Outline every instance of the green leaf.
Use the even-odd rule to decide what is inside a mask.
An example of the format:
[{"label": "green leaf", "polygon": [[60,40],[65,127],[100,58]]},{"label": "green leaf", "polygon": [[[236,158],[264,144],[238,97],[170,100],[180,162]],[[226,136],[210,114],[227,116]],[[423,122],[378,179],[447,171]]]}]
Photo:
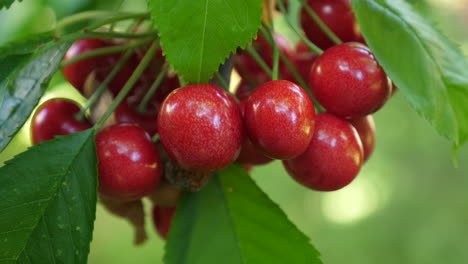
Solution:
[{"label": "green leaf", "polygon": [[212,75],[231,53],[235,51],[237,47],[245,47],[255,36],[261,24],[262,12],[262,1],[256,0],[148,0],[149,8],[154,22],[159,31],[160,39],[164,52],[168,61],[180,75],[184,79],[190,83],[200,83],[207,82]]},{"label": "green leaf", "polygon": [[309,239],[292,224],[278,206],[267,197],[246,173],[242,168],[233,165],[219,173],[219,176],[214,176],[200,192],[186,194],[180,203],[169,234],[164,261],[168,264],[199,264],[221,263],[225,264],[256,263],[282,264],[287,263],[304,264],[321,263],[317,250],[309,243]]},{"label": "green leaf", "polygon": [[352,0],[353,8],[367,43],[386,72],[416,111],[426,118],[436,128],[439,133],[453,141],[454,149],[458,150],[468,139],[468,81],[468,62],[459,48],[449,40],[427,19],[415,11],[413,7],[401,0]]},{"label": "green leaf", "polygon": [[94,130],[89,130],[58,138],[33,147],[8,162],[0,170],[0,263],[86,263],[94,224],[97,196],[97,161],[94,142]]},{"label": "green leaf", "polygon": [[0,47],[0,81],[4,80],[9,76],[13,76],[15,72],[19,69],[31,58],[38,47],[52,40],[53,38],[53,32],[45,32],[10,42],[5,44]]},{"label": "green leaf", "polygon": [[[12,5],[15,0],[0,0],[0,10],[2,10],[4,8],[8,9]],[[23,0],[17,0],[20,2]]]},{"label": "green leaf", "polygon": [[71,43],[49,43],[52,45],[47,45],[41,48],[26,65],[15,73],[9,73],[14,75],[14,77],[10,76],[6,79],[0,82],[0,152],[5,148],[30,115],[43,93],[47,87],[52,75],[55,73],[63,57]]}]

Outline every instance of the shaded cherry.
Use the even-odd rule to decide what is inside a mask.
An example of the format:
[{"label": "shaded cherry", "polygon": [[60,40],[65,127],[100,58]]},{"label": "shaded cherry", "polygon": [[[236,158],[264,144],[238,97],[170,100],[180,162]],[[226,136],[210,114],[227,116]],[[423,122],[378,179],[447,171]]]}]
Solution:
[{"label": "shaded cherry", "polygon": [[[298,72],[304,80],[308,80],[309,73],[312,66],[314,62],[318,55],[311,51],[310,50],[304,42],[300,41],[297,45],[294,54],[294,58],[292,61],[294,64]],[[285,79],[289,80],[294,82],[295,80],[294,76],[288,72],[284,76]]]},{"label": "shaded cherry", "polygon": [[[254,165],[262,165],[268,163],[272,161],[272,159],[267,157],[262,153],[260,151],[257,147],[256,148],[248,137],[249,136],[244,136],[242,144],[241,151],[236,161],[238,163],[242,165],[250,167]],[[245,101],[242,101],[239,106],[242,116],[244,116],[245,108]],[[249,172],[251,170],[246,170]]]},{"label": "shaded cherry", "polygon": [[364,162],[368,160],[372,153],[375,147],[376,136],[374,118],[370,115],[365,117],[355,118],[348,121],[354,126],[358,133],[362,143],[363,144]]},{"label": "shaded cherry", "polygon": [[282,80],[268,82],[260,86],[253,91],[246,103],[244,119],[247,134],[253,144],[261,150],[266,156],[276,159],[290,159],[304,152],[311,140],[314,129],[314,117],[315,115],[314,106],[307,94],[301,87],[291,82]]},{"label": "shaded cherry", "polygon": [[353,42],[340,44],[329,49],[316,59],[309,74],[309,84],[314,95],[321,105],[325,107],[328,111],[338,116],[345,118],[353,118],[367,115],[373,113],[381,108],[388,99],[391,93],[391,83],[381,66],[379,65],[371,51],[362,44]]},{"label": "shaded cherry", "polygon": [[157,124],[158,108],[153,105],[149,105],[149,109],[145,113],[141,113],[137,111],[137,106],[132,105],[126,100],[120,104],[116,109],[114,113],[115,119],[117,123],[125,123],[136,124],[143,128],[147,132],[152,136],[157,133]]},{"label": "shaded cherry", "polygon": [[[351,7],[351,0],[307,0],[307,5],[309,5],[326,25],[333,31],[338,38],[344,42],[356,41],[360,41],[362,38],[359,27]],[[306,11],[303,7],[301,13],[301,24],[304,31],[308,38],[315,44],[322,49],[325,50],[333,46],[334,42],[328,37]]]},{"label": "shaded cherry", "polygon": [[242,130],[242,121],[240,112],[236,102],[226,91],[214,85],[206,84],[196,84],[177,89],[170,94],[163,103],[158,118],[158,130],[162,144],[171,159],[184,169],[189,171],[204,172],[213,172],[226,167],[236,159],[239,153],[243,135]]},{"label": "shaded cherry", "polygon": [[283,165],[291,176],[299,183],[309,188],[320,191],[331,191],[340,189],[347,185],[356,177],[360,170],[363,159],[363,151],[361,142],[357,133],[350,123],[333,115],[326,113],[316,115],[316,125],[314,135],[312,140],[306,151],[301,155],[291,160],[283,161]]},{"label": "shaded cherry", "polygon": [[[236,69],[238,70],[240,75],[248,80],[260,81],[257,85],[266,81],[270,79],[265,73],[264,71],[250,54],[246,51],[242,51],[241,53],[234,57],[234,61]],[[256,49],[261,58],[263,59],[270,69],[273,67],[273,49],[271,45],[259,34],[256,40],[253,41],[252,46],[255,50]],[[274,40],[280,51],[286,55],[290,60],[294,60],[294,47],[292,43],[283,35],[279,33],[273,33]],[[285,74],[289,73],[285,64],[280,60],[279,63],[279,69],[280,73]],[[267,79],[262,80],[261,77],[265,77],[266,75]]]},{"label": "shaded cherry", "polygon": [[176,207],[165,207],[155,206],[153,207],[152,216],[154,225],[158,233],[163,239],[167,239],[168,234],[176,211]]},{"label": "shaded cherry", "polygon": [[[100,60],[107,56],[105,55],[102,56],[98,56],[78,61],[67,66],[63,68],[64,78],[69,82],[77,89],[83,93],[84,88],[84,84],[86,79],[90,73],[100,66]],[[64,58],[64,62],[86,52],[101,48],[104,48],[110,46],[110,43],[101,39],[97,39],[90,38],[86,39],[81,39],[75,42],[69,49]]]},{"label": "shaded cherry", "polygon": [[162,165],[159,154],[149,135],[139,126],[132,124],[117,124],[109,127],[97,134],[96,141],[97,154],[99,162],[99,191],[103,195],[113,199],[124,200],[134,200],[139,199],[149,194],[156,189],[159,184],[162,172]]},{"label": "shaded cherry", "polygon": [[49,140],[58,135],[66,135],[91,128],[91,124],[87,120],[81,121],[77,120],[75,116],[80,112],[80,107],[74,102],[70,100],[61,98],[54,98],[43,103],[36,111],[32,119],[31,126],[31,135],[33,144],[37,144],[43,141]]}]

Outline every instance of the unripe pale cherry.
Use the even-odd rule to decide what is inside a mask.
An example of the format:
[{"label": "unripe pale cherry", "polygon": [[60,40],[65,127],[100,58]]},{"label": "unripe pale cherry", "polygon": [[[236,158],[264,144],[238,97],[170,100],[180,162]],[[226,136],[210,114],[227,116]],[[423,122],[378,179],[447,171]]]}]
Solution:
[{"label": "unripe pale cherry", "polygon": [[327,113],[323,113],[316,116],[316,126],[313,138],[306,151],[301,155],[291,160],[283,161],[284,166],[290,175],[299,183],[311,189],[321,191],[332,191],[340,189],[352,182],[359,172],[363,161],[363,149],[362,144],[355,128],[347,121]]}]

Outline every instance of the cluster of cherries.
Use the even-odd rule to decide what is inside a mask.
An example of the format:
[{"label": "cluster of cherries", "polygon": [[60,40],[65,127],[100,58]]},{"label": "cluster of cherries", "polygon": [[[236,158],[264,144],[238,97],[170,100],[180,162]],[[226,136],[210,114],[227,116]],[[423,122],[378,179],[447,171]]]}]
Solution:
[{"label": "cluster of cherries", "polygon": [[[267,163],[275,159],[281,160],[288,173],[299,183],[311,189],[322,191],[338,190],[349,184],[358,174],[362,165],[371,155],[375,142],[375,129],[371,114],[380,109],[392,94],[392,84],[368,48],[364,45],[348,0],[309,0],[308,4],[322,20],[345,43],[335,45],[303,10],[301,20],[305,35],[325,52],[319,56],[309,51],[302,42],[295,49],[284,36],[277,33],[273,35],[274,42],[292,63],[302,77],[308,81],[309,91],[297,85],[286,65],[280,63],[279,68],[282,80],[269,81],[269,76],[248,53],[240,52],[234,56],[234,66],[242,78],[235,97],[223,89],[212,84],[194,84],[179,88],[178,77],[167,75],[144,112],[137,107],[166,62],[160,51],[132,90],[113,113],[114,123],[99,132],[96,137],[99,177],[99,191],[103,202],[112,212],[128,218],[136,226],[141,225],[142,211],[141,198],[148,196],[154,201],[153,218],[160,235],[166,238],[180,193],[184,190],[196,190],[202,187],[209,175],[236,162],[248,168]],[[58,135],[64,135],[91,128],[91,121],[75,118],[81,109],[73,102],[63,99],[52,99],[41,105],[35,114],[32,123],[32,139],[35,144]],[[91,77],[102,83],[122,54],[95,56],[75,62],[63,68],[65,78],[87,97],[91,94],[86,84]],[[134,54],[109,84],[108,89],[114,97],[118,94],[135,69],[144,52],[144,48]],[[65,61],[89,51],[120,44],[99,39],[83,39],[75,43],[66,54]],[[273,64],[272,47],[263,37],[257,37],[252,46],[270,68]],[[317,113],[309,92],[313,95],[326,112]],[[156,133],[160,135],[157,143],[151,140]]]}]

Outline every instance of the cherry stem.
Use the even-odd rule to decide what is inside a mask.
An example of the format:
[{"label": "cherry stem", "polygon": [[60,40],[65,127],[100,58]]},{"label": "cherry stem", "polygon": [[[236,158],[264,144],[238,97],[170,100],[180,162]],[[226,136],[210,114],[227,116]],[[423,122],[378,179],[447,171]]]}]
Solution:
[{"label": "cherry stem", "polygon": [[156,133],[152,138],[152,140],[155,144],[160,138],[160,137],[158,133]]},{"label": "cherry stem", "polygon": [[155,43],[148,50],[145,55],[136,68],[130,77],[127,81],[122,89],[104,114],[95,125],[94,127],[97,131],[109,117],[123,100],[131,90],[140,77],[146,69],[150,63],[158,49],[159,45]]},{"label": "cherry stem", "polygon": [[300,0],[301,4],[308,14],[314,21],[325,34],[336,44],[341,44],[342,42],[338,36],[328,27],[316,13],[305,1],[306,0]]},{"label": "cherry stem", "polygon": [[216,77],[223,89],[229,92],[229,86],[226,81],[221,75],[218,70],[216,73],[215,71],[215,75]]},{"label": "cherry stem", "polygon": [[[315,107],[318,112],[323,112],[324,108],[321,106],[313,95],[310,88],[307,83],[302,77],[294,65],[288,57],[282,52],[280,52],[279,55],[281,59],[295,79],[300,86],[306,91],[313,102]],[[272,46],[274,41],[271,37],[271,33],[269,33],[270,29],[264,23],[263,28],[260,32],[265,39],[267,39],[268,43]]]},{"label": "cherry stem", "polygon": [[124,53],[125,54],[121,57],[120,57],[116,65],[109,74],[104,80],[93,93],[92,95],[86,103],[82,108],[80,112],[76,115],[76,119],[80,121],[82,121],[84,118],[88,109],[89,109],[98,101],[100,97],[107,87],[108,85],[114,78],[128,60],[135,50],[131,49]]},{"label": "cherry stem", "polygon": [[272,76],[272,80],[278,80],[279,70],[279,50],[278,46],[274,40],[274,35],[273,35],[275,31],[274,29],[274,25],[272,17],[271,1],[266,1],[267,8],[268,12],[268,21],[271,28],[271,34],[270,36],[272,40],[273,54],[273,63]]},{"label": "cherry stem", "polygon": [[101,26],[123,20],[145,17],[149,17],[149,14],[147,12],[143,13],[118,13],[116,16],[116,13],[112,11],[86,11],[67,17],[63,19],[57,24],[56,29],[57,35],[61,35],[64,31],[65,28],[71,25],[88,20],[106,17],[111,17],[102,20],[91,26],[93,28],[98,28]]},{"label": "cherry stem", "polygon": [[261,57],[258,53],[253,47],[249,45],[249,46],[246,47],[246,50],[251,56],[258,64],[264,71],[264,72],[268,74],[270,78],[271,78],[273,74],[272,71],[266,63]]},{"label": "cherry stem", "polygon": [[167,64],[166,63],[163,67],[163,68],[159,74],[158,75],[156,79],[152,84],[150,88],[143,98],[137,109],[137,111],[141,113],[145,113],[147,109],[147,106],[149,102],[154,95],[160,85],[166,76],[169,70],[169,68]]},{"label": "cherry stem", "polygon": [[[296,34],[308,47],[310,49],[315,53],[319,55],[323,54],[323,50],[307,39],[303,34],[299,32],[295,26],[294,27],[292,23],[290,20],[289,16],[285,16],[285,19],[289,26]],[[286,14],[287,12],[284,5],[282,1],[277,1],[278,6],[283,14]]]},{"label": "cherry stem", "polygon": [[96,23],[88,27],[88,29],[92,31],[93,30],[97,29],[105,25],[112,24],[125,20],[136,19],[146,19],[150,18],[149,13],[145,12],[143,13],[123,14],[96,22]]},{"label": "cherry stem", "polygon": [[157,32],[159,32],[155,30],[151,31],[140,33],[113,32],[84,32],[76,33],[68,35],[62,37],[61,40],[66,41],[74,41],[85,38],[90,38],[113,39],[131,39],[148,38],[155,39],[157,36]]},{"label": "cherry stem", "polygon": [[137,47],[143,46],[153,41],[149,38],[148,40],[144,40],[124,45],[115,46],[97,49],[86,52],[83,53],[68,60],[62,62],[60,66],[63,67],[74,63],[81,60],[97,56],[119,53],[126,50],[131,50]]}]

